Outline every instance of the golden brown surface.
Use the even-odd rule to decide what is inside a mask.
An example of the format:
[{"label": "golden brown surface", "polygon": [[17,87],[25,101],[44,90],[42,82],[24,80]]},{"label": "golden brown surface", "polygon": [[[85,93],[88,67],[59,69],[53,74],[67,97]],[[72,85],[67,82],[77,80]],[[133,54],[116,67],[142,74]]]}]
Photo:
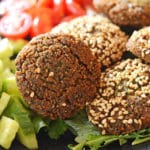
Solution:
[{"label": "golden brown surface", "polygon": [[25,100],[31,109],[43,116],[53,119],[61,118],[63,119],[71,117],[74,114],[85,107],[85,103],[93,100],[96,94],[97,89],[98,85],[98,78],[100,75],[100,67],[94,57],[91,53],[89,49],[84,43],[69,35],[56,35],[44,34],[35,38],[28,43],[22,50],[19,54],[16,59],[16,77],[18,86]]},{"label": "golden brown surface", "polygon": [[131,133],[131,132],[150,127],[150,99],[148,98],[136,97],[131,97],[126,98],[120,97],[116,97],[108,99],[100,98],[100,97],[95,99],[88,107],[88,112],[89,120],[99,128],[101,134],[111,134],[118,135]]},{"label": "golden brown surface", "polygon": [[101,12],[102,12],[106,14],[114,23],[119,25],[120,26],[126,26],[141,27],[145,26],[150,25],[150,1],[148,0],[112,0],[95,0],[95,5],[100,13]]},{"label": "golden brown surface", "polygon": [[130,51],[136,56],[144,60],[146,61],[144,62],[150,63],[150,27],[146,27],[142,29],[141,29],[138,31],[134,31],[134,32],[128,41],[126,46],[128,51]]},{"label": "golden brown surface", "polygon": [[150,69],[149,65],[143,64],[140,59],[127,59],[109,68],[105,71],[101,73],[100,80],[100,87],[97,96],[92,103],[87,103],[89,120],[98,127],[102,134],[124,134],[139,130],[145,128],[150,127]]},{"label": "golden brown surface", "polygon": [[100,65],[108,67],[109,66],[115,62],[121,59],[122,55],[125,50],[125,46],[128,38],[125,34],[126,33],[122,32],[118,26],[113,24],[107,19],[99,15],[95,16],[86,16],[80,17],[71,21],[68,23],[63,23],[55,27],[51,32],[54,33],[65,33],[73,35],[73,36],[78,38],[81,40],[89,47],[93,54],[97,59],[97,60],[100,64]]}]

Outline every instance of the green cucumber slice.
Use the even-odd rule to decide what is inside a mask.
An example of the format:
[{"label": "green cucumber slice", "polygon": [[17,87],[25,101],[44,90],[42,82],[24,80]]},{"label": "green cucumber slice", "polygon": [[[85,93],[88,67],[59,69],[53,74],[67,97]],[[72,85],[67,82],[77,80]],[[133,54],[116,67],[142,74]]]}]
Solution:
[{"label": "green cucumber slice", "polygon": [[19,124],[14,120],[7,117],[3,116],[0,121],[0,144],[3,148],[8,149],[9,149],[12,143],[12,142],[14,139],[18,130],[19,126]]},{"label": "green cucumber slice", "polygon": [[33,124],[29,116],[29,112],[24,108],[23,109],[23,105],[20,103],[19,99],[18,101],[13,99],[14,98],[12,98],[7,107],[4,113],[6,115],[9,117],[13,118],[13,119],[19,123],[19,129],[17,134],[18,136],[18,140],[26,147],[30,149],[37,149],[38,147],[37,138],[36,140],[36,135]]},{"label": "green cucumber slice", "polygon": [[3,59],[11,57],[13,54],[13,49],[12,45],[9,40],[5,38],[6,39],[2,39],[0,42],[0,58],[4,58]]},{"label": "green cucumber slice", "polygon": [[0,99],[0,116],[2,114],[4,110],[7,106],[10,99],[10,95],[6,94],[8,93],[3,92]]},{"label": "green cucumber slice", "polygon": [[3,91],[7,92],[8,94],[15,95],[19,96],[20,94],[20,93],[17,86],[16,81],[16,79],[14,75],[9,77],[5,79],[4,78],[3,85]]}]

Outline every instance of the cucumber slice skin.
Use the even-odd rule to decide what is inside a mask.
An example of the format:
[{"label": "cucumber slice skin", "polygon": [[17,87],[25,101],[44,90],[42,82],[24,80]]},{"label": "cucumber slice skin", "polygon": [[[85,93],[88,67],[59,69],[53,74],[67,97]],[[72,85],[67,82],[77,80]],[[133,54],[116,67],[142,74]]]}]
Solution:
[{"label": "cucumber slice skin", "polygon": [[4,113],[7,116],[12,118],[16,121],[17,121],[19,125],[19,129],[17,133],[18,139],[23,145],[29,149],[38,149],[38,144],[35,131],[34,128],[34,127],[31,120],[29,116],[29,112],[24,108],[23,109],[23,105],[19,102],[21,101],[14,99],[12,96],[11,99]]},{"label": "cucumber slice skin", "polygon": [[10,148],[12,143],[16,136],[16,134],[19,128],[19,124],[14,120],[4,116],[3,115],[0,121],[0,144],[3,148],[8,149]]},{"label": "cucumber slice skin", "polygon": [[10,58],[13,54],[13,48],[11,42],[6,38],[0,41],[0,58],[4,58],[2,59],[6,58]]},{"label": "cucumber slice skin", "polygon": [[4,91],[11,95],[18,95],[16,96],[20,95],[20,93],[17,86],[16,81],[16,80],[15,76],[11,76],[9,77],[5,79],[4,78],[3,85],[3,91]]},{"label": "cucumber slice skin", "polygon": [[21,143],[26,147],[29,149],[38,149],[38,143],[36,137],[36,135],[31,133],[31,134],[24,135],[26,134],[24,134],[22,129],[20,127],[17,134],[17,135],[20,142]]},{"label": "cucumber slice skin", "polygon": [[0,114],[1,116],[3,112],[7,106],[10,99],[10,95],[6,94],[8,93],[3,92],[0,99]]},{"label": "cucumber slice skin", "polygon": [[3,62],[0,58],[0,73],[2,73],[4,66]]}]

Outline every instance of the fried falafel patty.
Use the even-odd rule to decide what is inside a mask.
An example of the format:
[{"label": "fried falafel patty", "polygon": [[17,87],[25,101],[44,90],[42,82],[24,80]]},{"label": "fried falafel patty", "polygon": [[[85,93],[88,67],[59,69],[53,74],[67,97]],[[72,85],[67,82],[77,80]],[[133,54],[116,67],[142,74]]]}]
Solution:
[{"label": "fried falafel patty", "polygon": [[102,134],[124,134],[139,130],[145,128],[150,127],[150,69],[149,65],[143,64],[140,59],[127,59],[107,69],[105,72],[101,73],[100,80],[100,87],[96,97],[92,103],[87,103],[87,110],[89,119],[92,123],[98,127]]},{"label": "fried falafel patty", "polygon": [[150,63],[150,27],[146,27],[142,29],[141,29],[138,31],[134,31],[134,32],[131,36],[126,45],[128,51],[131,51],[133,54],[142,59],[146,62]]},{"label": "fried falafel patty", "polygon": [[59,25],[52,29],[51,33],[65,33],[73,35],[75,37],[79,38],[89,47],[92,52],[92,54],[96,57],[98,62],[103,66],[109,67],[107,66],[109,66],[113,63],[121,59],[122,55],[126,48],[125,46],[128,39],[124,32],[121,31],[119,27],[113,24],[107,19],[99,15],[95,15],[97,16],[83,16],[75,19],[67,23],[63,23]]},{"label": "fried falafel patty", "polygon": [[24,48],[23,48],[19,54],[16,59],[16,74],[17,84],[25,100],[31,109],[41,115],[49,118],[53,120],[59,118],[63,119],[68,118],[74,114],[78,111],[84,108],[86,102],[93,100],[95,96],[99,85],[98,80],[100,73],[100,67],[96,60],[89,49],[84,43],[77,39],[69,35],[64,35],[58,34],[56,35],[44,34],[32,39]]},{"label": "fried falafel patty", "polygon": [[97,9],[101,12],[105,13],[114,23],[119,25],[120,26],[126,26],[141,27],[145,26],[150,25],[150,1],[148,0],[94,0],[94,4]]},{"label": "fried falafel patty", "polygon": [[109,134],[118,135],[131,133],[131,132],[150,127],[150,98],[134,97],[135,96],[126,98],[120,97],[116,97],[108,99],[100,98],[100,97],[96,99],[89,105],[88,110],[89,121],[90,121],[98,127],[102,135]]},{"label": "fried falafel patty", "polygon": [[150,66],[142,63],[143,62],[139,59],[128,59],[126,60],[121,61],[123,62],[119,62],[115,65],[110,68],[106,69],[106,71],[101,74],[100,78],[100,82],[99,95],[103,97],[108,99],[112,97],[116,97],[125,96],[125,97],[132,96],[146,97],[150,97]]}]

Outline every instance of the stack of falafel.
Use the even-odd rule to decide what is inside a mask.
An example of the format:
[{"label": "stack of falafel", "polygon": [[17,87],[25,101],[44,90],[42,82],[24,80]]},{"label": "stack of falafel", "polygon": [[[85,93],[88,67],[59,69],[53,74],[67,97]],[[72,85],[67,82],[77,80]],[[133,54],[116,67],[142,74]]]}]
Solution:
[{"label": "stack of falafel", "polygon": [[[16,74],[17,84],[25,100],[31,109],[41,116],[54,120],[59,118],[62,119],[66,119],[71,117],[81,110],[85,108],[90,122],[92,122],[99,130],[101,134],[112,134],[117,135],[130,133],[141,129],[150,127],[150,41],[150,27],[143,27],[149,25],[150,25],[150,5],[149,0],[140,1],[136,0],[103,0],[95,2],[95,3],[100,12],[102,12],[109,17],[109,19],[99,14],[94,16],[83,16],[68,22],[63,23],[57,26],[50,32],[34,38],[21,50],[16,59]],[[119,26],[142,28],[138,31],[134,31],[130,38],[123,32]],[[124,52],[129,51],[134,55],[134,59],[128,58],[124,60]]]}]

